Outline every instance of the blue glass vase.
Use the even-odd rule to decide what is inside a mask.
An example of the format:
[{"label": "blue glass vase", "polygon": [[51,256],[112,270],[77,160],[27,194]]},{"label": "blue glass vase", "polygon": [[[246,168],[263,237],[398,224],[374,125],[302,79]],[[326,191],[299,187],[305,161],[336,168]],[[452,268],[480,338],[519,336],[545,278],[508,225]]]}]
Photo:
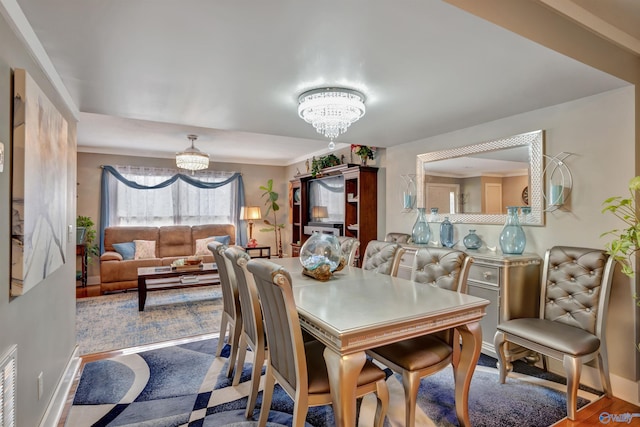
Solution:
[{"label": "blue glass vase", "polygon": [[501,249],[504,254],[523,254],[526,244],[526,236],[519,222],[518,215],[518,207],[507,207],[507,219],[499,238]]},{"label": "blue glass vase", "polygon": [[425,208],[417,208],[418,212],[417,218],[412,230],[412,239],[414,243],[419,244],[428,244],[431,236],[431,232],[426,216],[425,212]]},{"label": "blue glass vase", "polygon": [[464,237],[463,242],[463,243],[467,249],[479,249],[482,245],[482,241],[478,235],[476,234],[475,229],[470,229],[468,235]]},{"label": "blue glass vase", "polygon": [[448,217],[445,217],[443,221],[440,226],[440,239],[442,247],[452,248],[454,245],[454,233],[453,224],[450,222]]}]

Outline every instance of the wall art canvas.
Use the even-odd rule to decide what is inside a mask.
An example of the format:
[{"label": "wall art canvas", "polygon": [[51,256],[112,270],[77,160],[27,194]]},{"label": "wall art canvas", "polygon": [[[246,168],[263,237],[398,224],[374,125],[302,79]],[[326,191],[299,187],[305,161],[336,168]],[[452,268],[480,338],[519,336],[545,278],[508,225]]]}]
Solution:
[{"label": "wall art canvas", "polygon": [[68,127],[65,119],[25,70],[15,69],[14,74],[12,172],[12,203],[11,296],[19,296],[33,288],[64,264],[66,260],[66,234],[67,212]]}]

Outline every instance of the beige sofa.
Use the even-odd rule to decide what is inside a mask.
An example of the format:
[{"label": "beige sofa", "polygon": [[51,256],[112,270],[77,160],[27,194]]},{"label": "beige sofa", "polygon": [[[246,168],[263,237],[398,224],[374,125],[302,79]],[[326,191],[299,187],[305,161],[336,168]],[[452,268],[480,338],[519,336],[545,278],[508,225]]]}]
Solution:
[{"label": "beige sofa", "polygon": [[[207,224],[192,226],[169,226],[155,227],[133,226],[122,226],[106,227],[104,237],[104,245],[105,251],[100,258],[101,293],[111,292],[137,288],[137,268],[145,267],[169,265],[175,260],[196,254],[196,246],[197,240],[217,236],[229,236],[229,244],[235,244],[235,227],[230,224]],[[133,242],[135,240],[155,241],[155,256],[143,259],[133,259],[125,260],[121,254],[116,251],[113,244]],[[205,262],[213,262],[213,255],[208,251],[203,257]]]}]

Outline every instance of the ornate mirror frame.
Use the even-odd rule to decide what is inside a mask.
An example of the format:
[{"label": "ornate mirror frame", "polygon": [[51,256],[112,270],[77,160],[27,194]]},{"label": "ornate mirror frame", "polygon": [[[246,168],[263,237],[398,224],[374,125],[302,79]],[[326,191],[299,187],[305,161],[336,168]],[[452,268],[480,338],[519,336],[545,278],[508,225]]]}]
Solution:
[{"label": "ornate mirror frame", "polygon": [[[530,132],[504,138],[456,148],[421,154],[417,155],[417,207],[425,207],[424,193],[425,189],[425,167],[428,167],[428,163],[443,160],[515,147],[527,146],[529,153],[529,177],[528,196],[531,213],[521,221],[526,225],[544,225],[543,167],[543,157],[544,135],[543,129]],[[506,214],[489,214],[474,213],[470,214],[447,214],[452,222],[484,224],[504,224],[506,220]]]}]

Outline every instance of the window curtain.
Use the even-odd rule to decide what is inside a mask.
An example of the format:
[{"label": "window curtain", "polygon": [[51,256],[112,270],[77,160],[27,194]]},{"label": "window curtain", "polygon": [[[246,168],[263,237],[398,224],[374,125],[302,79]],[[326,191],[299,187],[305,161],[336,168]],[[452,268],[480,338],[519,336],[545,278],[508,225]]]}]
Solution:
[{"label": "window curtain", "polygon": [[236,230],[235,241],[244,246],[247,240],[245,221],[239,219],[240,210],[244,203],[244,187],[241,173],[199,171],[197,178],[180,173],[173,169],[125,166],[103,166],[101,184],[100,252],[104,253],[104,229],[111,225],[151,225],[155,226],[179,224],[188,225],[211,223],[233,223]]}]

